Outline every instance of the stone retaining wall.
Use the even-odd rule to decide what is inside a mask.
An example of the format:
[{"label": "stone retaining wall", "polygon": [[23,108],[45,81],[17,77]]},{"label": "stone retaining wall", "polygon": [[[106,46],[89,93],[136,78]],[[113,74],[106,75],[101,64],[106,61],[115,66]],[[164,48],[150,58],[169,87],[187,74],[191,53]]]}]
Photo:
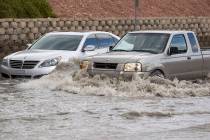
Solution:
[{"label": "stone retaining wall", "polygon": [[[112,32],[117,35],[122,36],[127,32],[132,31],[136,28],[134,25],[135,21],[131,19],[100,19],[96,20],[80,19],[53,18],[48,18],[46,19],[0,19],[0,58],[8,54],[25,48],[25,44],[33,42],[34,40],[38,38],[42,35],[48,32],[57,31],[84,31],[95,30]],[[189,18],[183,17],[169,17],[165,18],[146,18],[138,19],[137,22],[136,30],[191,30],[196,32],[198,36],[200,43],[201,47],[206,47],[210,46],[210,17],[187,17]]]}]

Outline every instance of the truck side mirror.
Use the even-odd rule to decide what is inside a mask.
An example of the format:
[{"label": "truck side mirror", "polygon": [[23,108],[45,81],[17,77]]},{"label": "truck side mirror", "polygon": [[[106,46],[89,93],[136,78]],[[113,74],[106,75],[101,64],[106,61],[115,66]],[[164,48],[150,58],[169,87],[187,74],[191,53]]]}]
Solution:
[{"label": "truck side mirror", "polygon": [[171,46],[169,49],[168,55],[169,53],[169,55],[178,54],[179,53],[178,48],[179,47]]}]

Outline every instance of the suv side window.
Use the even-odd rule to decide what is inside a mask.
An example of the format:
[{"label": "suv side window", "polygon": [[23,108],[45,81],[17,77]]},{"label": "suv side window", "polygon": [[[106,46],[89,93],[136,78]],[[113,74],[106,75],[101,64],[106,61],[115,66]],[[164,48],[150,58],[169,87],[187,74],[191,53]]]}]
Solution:
[{"label": "suv side window", "polygon": [[97,49],[98,47],[98,38],[97,40],[95,33],[94,35],[90,35],[86,40],[84,44],[84,48],[89,45],[94,45]]},{"label": "suv side window", "polygon": [[99,41],[99,49],[105,48],[111,46],[115,45],[114,39],[112,38],[113,37],[107,34],[96,34],[97,37]]},{"label": "suv side window", "polygon": [[113,37],[112,37],[114,41],[115,45],[119,40],[117,38]]},{"label": "suv side window", "polygon": [[194,53],[198,52],[198,48],[195,36],[193,33],[189,33],[187,34],[192,48],[192,50]]},{"label": "suv side window", "polygon": [[178,47],[178,54],[186,53],[187,51],[187,44],[185,38],[183,34],[179,34],[181,35],[175,35],[172,40],[171,43],[171,45],[169,46]]}]

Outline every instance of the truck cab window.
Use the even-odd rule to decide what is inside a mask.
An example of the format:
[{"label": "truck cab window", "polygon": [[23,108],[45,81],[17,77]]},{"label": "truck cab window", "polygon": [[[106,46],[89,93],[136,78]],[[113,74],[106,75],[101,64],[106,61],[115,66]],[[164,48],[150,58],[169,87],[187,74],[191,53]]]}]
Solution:
[{"label": "truck cab window", "polygon": [[180,34],[182,35],[175,35],[172,40],[171,43],[170,47],[177,47],[178,49],[178,53],[176,54],[180,54],[188,52],[187,51],[187,46],[186,41],[184,35]]},{"label": "truck cab window", "polygon": [[197,45],[195,37],[193,33],[189,33],[187,34],[192,48],[192,50],[194,53],[198,52],[198,45]]}]

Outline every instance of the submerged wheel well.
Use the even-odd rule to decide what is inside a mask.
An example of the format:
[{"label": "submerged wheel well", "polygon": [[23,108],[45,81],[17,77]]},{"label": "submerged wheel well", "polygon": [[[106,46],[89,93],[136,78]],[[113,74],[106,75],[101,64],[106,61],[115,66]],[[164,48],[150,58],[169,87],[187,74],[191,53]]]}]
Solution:
[{"label": "submerged wheel well", "polygon": [[165,77],[165,72],[164,74],[163,70],[159,69],[155,69],[151,71],[150,75],[151,75],[155,72],[158,71],[161,72]]}]

